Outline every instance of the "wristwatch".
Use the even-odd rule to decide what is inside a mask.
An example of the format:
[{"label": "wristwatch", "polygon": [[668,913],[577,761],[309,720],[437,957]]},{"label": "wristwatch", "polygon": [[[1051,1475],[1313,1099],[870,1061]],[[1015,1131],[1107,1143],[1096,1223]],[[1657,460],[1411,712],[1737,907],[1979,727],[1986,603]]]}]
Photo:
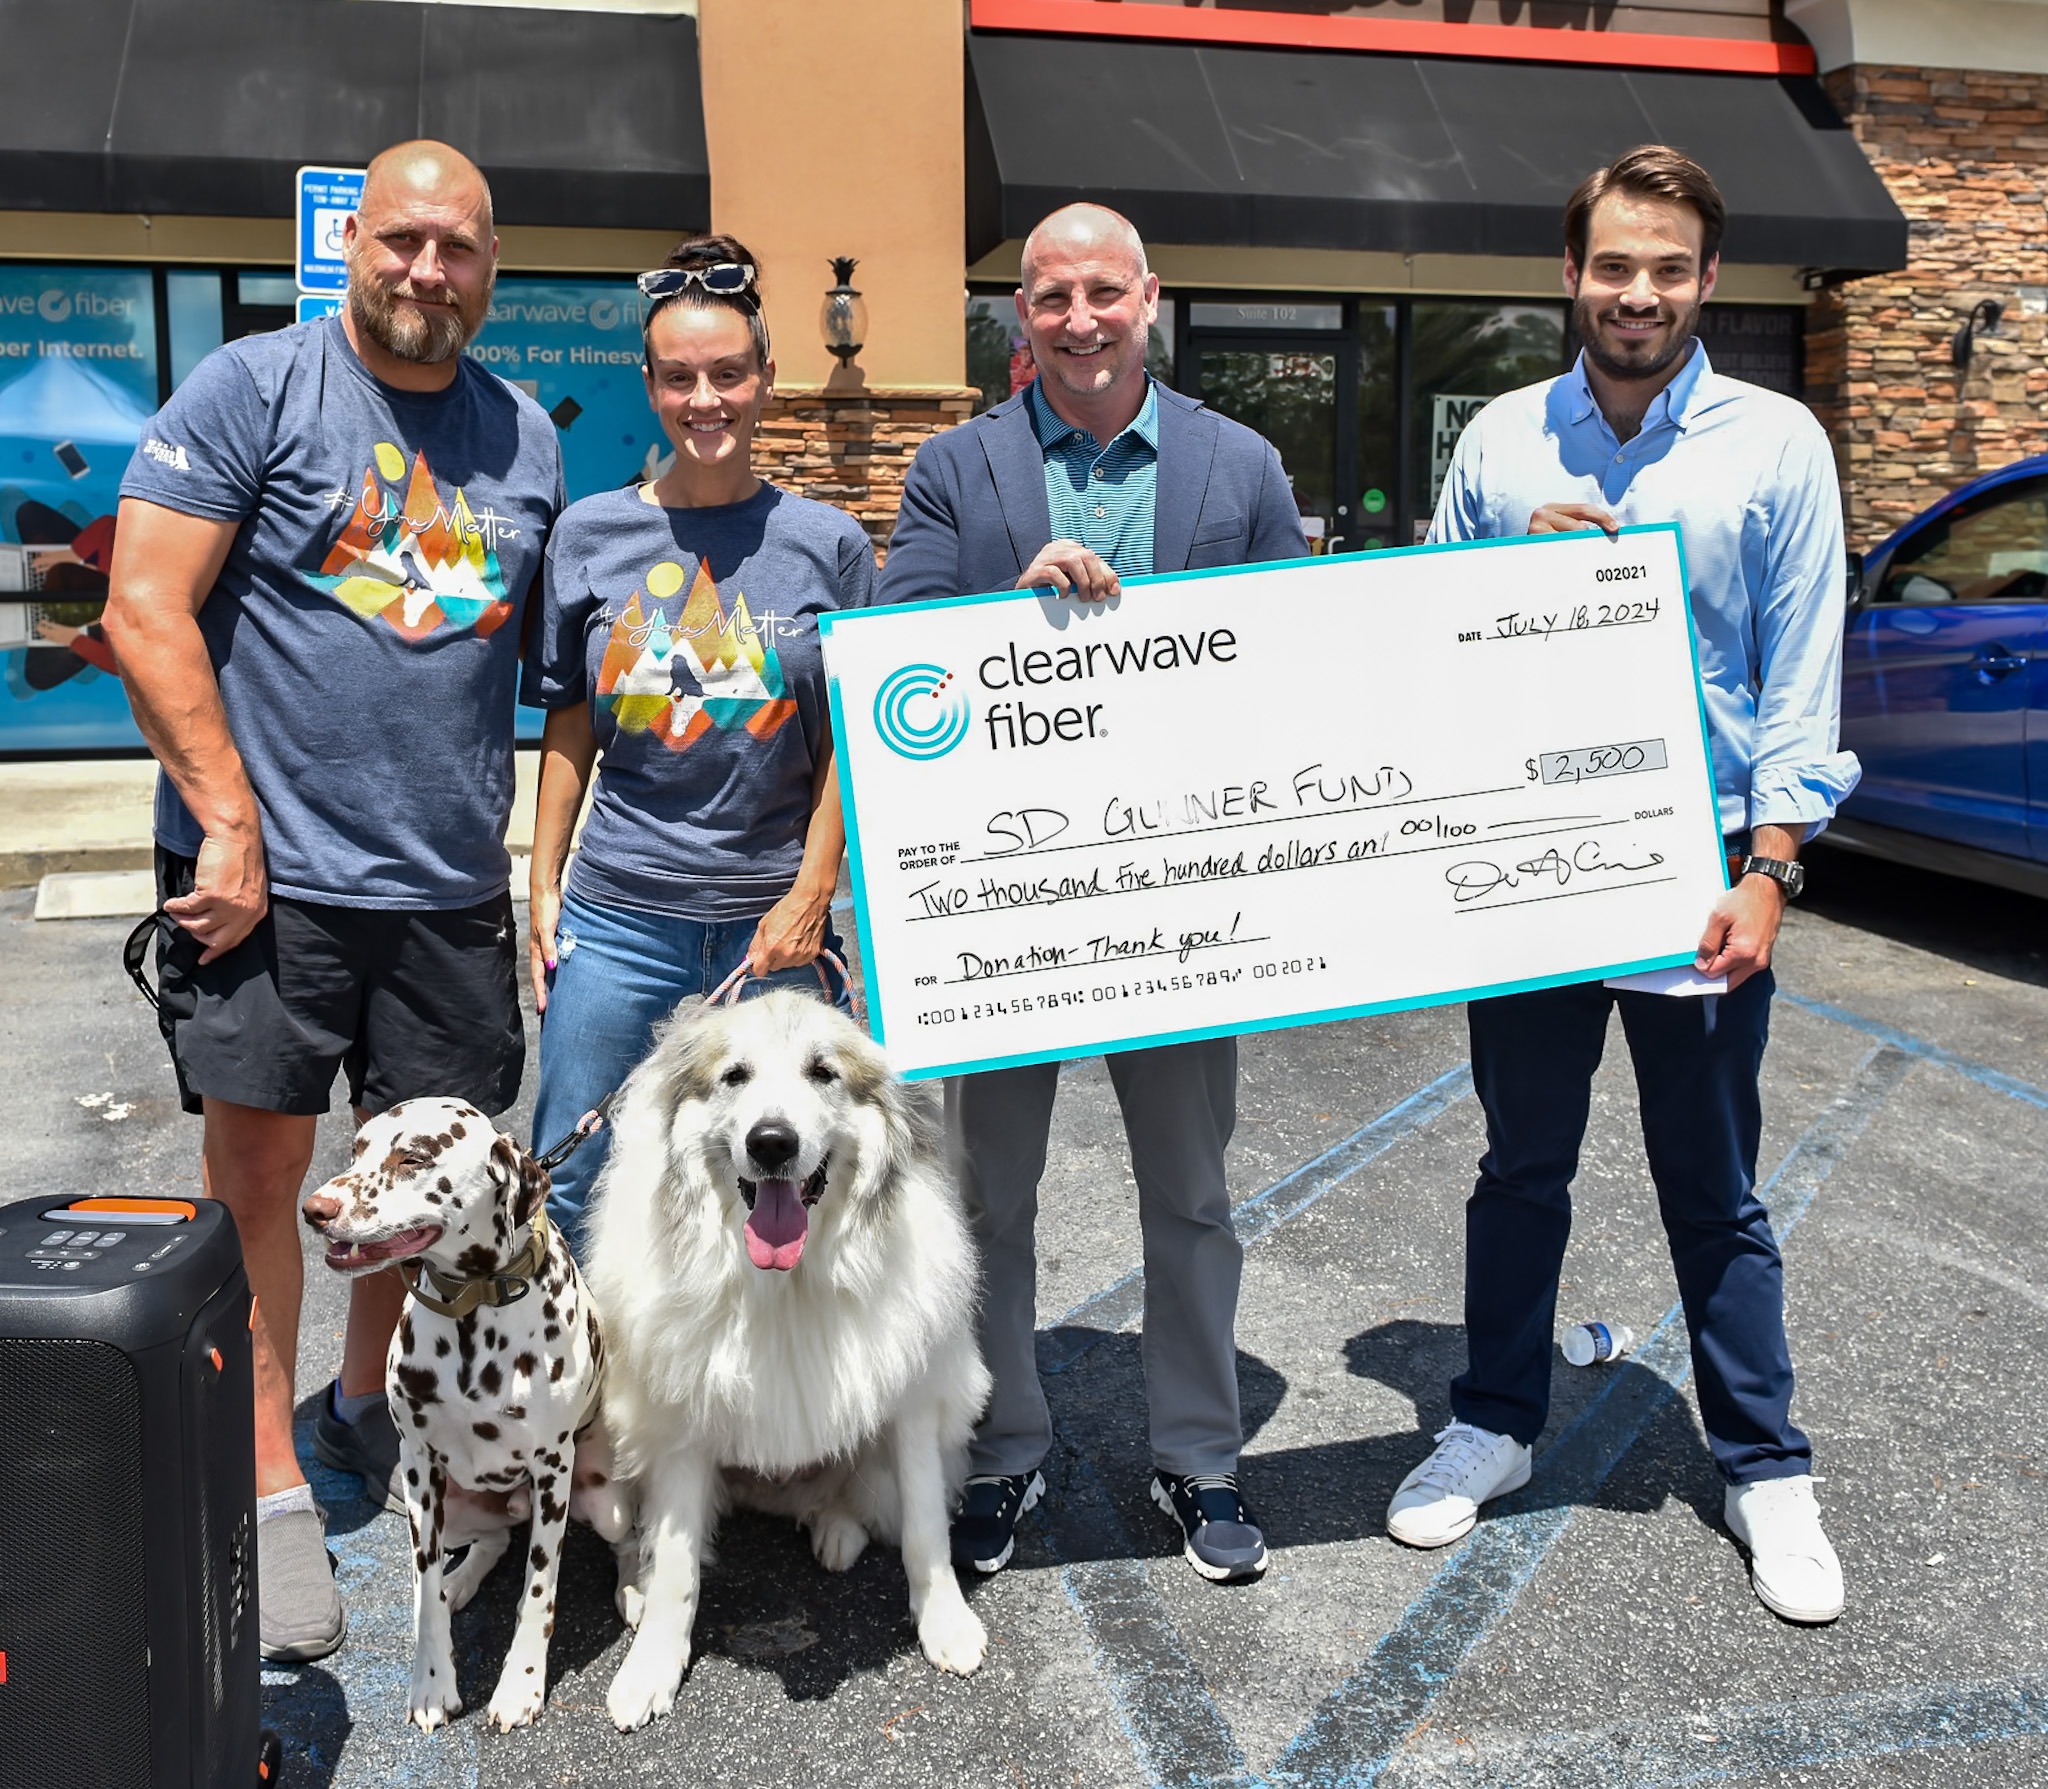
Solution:
[{"label": "wristwatch", "polygon": [[1803,890],[1805,879],[1805,866],[1796,862],[1751,855],[1744,857],[1741,864],[1741,875],[1758,874],[1766,876],[1779,883],[1787,900],[1796,899]]}]

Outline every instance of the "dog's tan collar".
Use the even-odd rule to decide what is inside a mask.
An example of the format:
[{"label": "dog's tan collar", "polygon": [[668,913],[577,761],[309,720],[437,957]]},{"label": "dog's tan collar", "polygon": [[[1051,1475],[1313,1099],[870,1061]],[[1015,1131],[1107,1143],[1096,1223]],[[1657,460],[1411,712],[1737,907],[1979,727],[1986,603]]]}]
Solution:
[{"label": "dog's tan collar", "polygon": [[[411,1296],[427,1308],[453,1319],[465,1318],[480,1305],[504,1306],[524,1298],[548,1253],[551,1230],[544,1203],[537,1207],[531,1220],[528,1244],[514,1261],[497,1273],[472,1279],[444,1274],[432,1265],[415,1260],[402,1263],[400,1269]],[[430,1282],[435,1290],[429,1293],[422,1281]]]}]

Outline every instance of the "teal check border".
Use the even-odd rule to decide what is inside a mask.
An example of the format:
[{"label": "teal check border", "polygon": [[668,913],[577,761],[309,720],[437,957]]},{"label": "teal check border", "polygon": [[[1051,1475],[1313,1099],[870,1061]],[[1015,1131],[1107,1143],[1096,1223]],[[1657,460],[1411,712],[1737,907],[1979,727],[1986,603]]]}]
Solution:
[{"label": "teal check border", "polygon": [[[932,1066],[904,1072],[911,1081],[1326,1023],[1393,1012],[1422,1009],[1680,966],[1695,960],[1688,951],[1617,963],[1596,969],[1472,987],[1427,996],[1354,1005],[1237,1024],[1188,1029],[1108,1042],[1086,1041],[1070,1046]],[[827,655],[828,697],[861,950],[870,986],[880,983],[882,971],[874,945],[853,769],[843,744],[847,737],[843,693]],[[1039,602],[1044,589],[1014,589],[875,608],[824,612],[818,622],[826,640],[841,629],[860,626],[880,616],[958,609],[961,605]],[[1364,555],[1324,556],[1254,565],[1210,568],[1122,580],[1126,590],[1284,569],[1356,569]],[[1713,755],[1699,665],[1698,639],[1688,613],[1687,636],[1708,786],[1709,810],[1715,817],[1715,853],[1726,889],[1727,877],[1713,776]],[[1374,553],[1372,559],[1477,551],[1584,539],[1587,532],[1428,544]],[[1676,549],[1681,588],[1690,590],[1682,533],[1675,522],[1631,525],[1619,531],[1621,538],[1669,533]],[[868,1000],[869,1029],[877,1044],[888,1046],[879,1001]]]}]

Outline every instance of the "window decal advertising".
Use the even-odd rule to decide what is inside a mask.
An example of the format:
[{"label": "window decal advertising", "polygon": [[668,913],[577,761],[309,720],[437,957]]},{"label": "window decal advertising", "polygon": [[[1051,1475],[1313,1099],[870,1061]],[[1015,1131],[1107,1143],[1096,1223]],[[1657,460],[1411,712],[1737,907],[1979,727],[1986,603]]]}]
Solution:
[{"label": "window decal advertising", "polygon": [[0,266],[0,686],[0,751],[28,751],[141,744],[97,625],[104,606],[119,484],[143,425],[157,408],[158,374],[151,276],[147,270]]},{"label": "window decal advertising", "polygon": [[498,282],[487,324],[468,352],[479,362],[527,392],[550,414],[560,434],[568,492],[571,500],[656,476],[669,449],[647,399],[642,372],[640,295],[630,280],[533,280],[508,277]]}]

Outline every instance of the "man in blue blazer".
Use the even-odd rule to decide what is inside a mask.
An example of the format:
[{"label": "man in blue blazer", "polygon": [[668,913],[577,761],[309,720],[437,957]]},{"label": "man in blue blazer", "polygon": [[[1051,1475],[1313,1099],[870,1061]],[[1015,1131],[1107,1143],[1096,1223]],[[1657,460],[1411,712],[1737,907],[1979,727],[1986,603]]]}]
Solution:
[{"label": "man in blue blazer", "polygon": [[[1017,306],[1039,374],[1028,389],[921,447],[910,470],[878,597],[895,603],[1044,585],[1080,601],[1116,597],[1123,577],[1300,558],[1308,549],[1278,453],[1259,435],[1152,381],[1144,364],[1159,291],[1135,229],[1113,210],[1076,204],[1048,216],[1026,240]],[[1223,1166],[1235,1114],[1236,1042],[1227,1038],[1109,1055],[1139,1191],[1146,1280],[1143,1350],[1156,1502],[1179,1523],[1190,1563],[1211,1580],[1251,1577],[1265,1569],[1264,1539],[1236,1484],[1242,1438],[1233,1334],[1241,1264]],[[1059,1065],[1049,1062],[955,1078],[946,1084],[947,1113],[986,1278],[980,1337],[995,1387],[973,1444],[966,1498],[952,1533],[956,1562],[992,1573],[1009,1561],[1017,1518],[1038,1500],[1053,1432],[1034,1357],[1037,1190],[1045,1160]]]}]

